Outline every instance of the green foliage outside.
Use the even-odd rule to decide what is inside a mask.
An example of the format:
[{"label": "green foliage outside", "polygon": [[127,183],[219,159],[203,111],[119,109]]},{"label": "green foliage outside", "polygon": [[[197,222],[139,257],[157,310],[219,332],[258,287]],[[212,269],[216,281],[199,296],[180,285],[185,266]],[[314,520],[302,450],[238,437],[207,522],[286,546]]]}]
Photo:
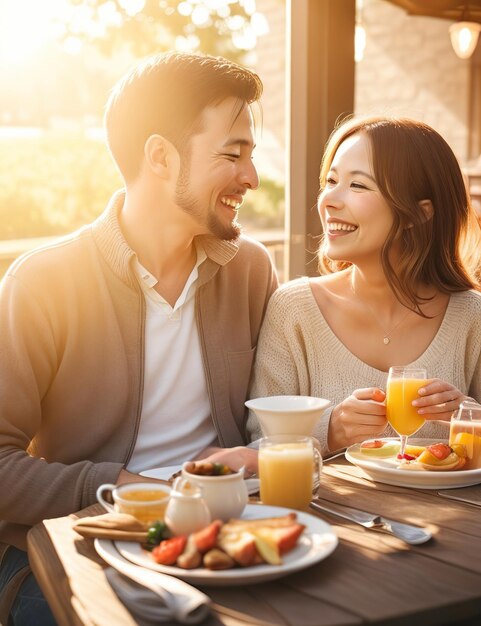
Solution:
[{"label": "green foliage outside", "polygon": [[[246,48],[242,46],[245,34],[256,35],[256,18],[260,17],[252,0],[228,0],[213,2],[205,2],[170,0],[144,0],[135,8],[136,2],[103,0],[69,0],[72,7],[69,20],[63,16],[61,23],[65,30],[63,39],[73,37],[90,45],[95,45],[103,55],[111,57],[123,49],[128,49],[136,56],[140,57],[175,48],[176,37],[181,37],[191,50],[201,50],[205,53],[224,56],[232,60],[241,61],[247,49],[252,49],[253,45]],[[194,17],[199,18],[199,8],[202,15],[200,21]],[[79,21],[79,13],[83,17]]]},{"label": "green foliage outside", "polygon": [[[121,179],[104,143],[100,140],[87,138],[81,133],[51,133],[37,137],[0,138],[0,240],[48,236],[68,233],[91,221],[102,212],[112,193],[122,185]],[[284,211],[284,191],[281,185],[269,180],[262,180],[260,189],[251,193],[241,210],[241,223],[254,228],[277,228],[282,226]]]},{"label": "green foliage outside", "polygon": [[121,180],[106,149],[101,142],[86,138],[80,134],[49,135],[38,137],[0,139],[0,240],[47,236],[67,233],[90,221],[102,211],[112,192],[121,185]]}]

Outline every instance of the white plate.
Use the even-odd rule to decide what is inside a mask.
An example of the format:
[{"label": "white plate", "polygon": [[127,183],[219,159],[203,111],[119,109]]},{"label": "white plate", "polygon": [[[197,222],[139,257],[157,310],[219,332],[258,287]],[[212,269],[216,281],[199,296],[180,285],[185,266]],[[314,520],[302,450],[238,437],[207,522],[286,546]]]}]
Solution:
[{"label": "white plate", "polygon": [[141,472],[140,473],[141,476],[163,480],[169,480],[173,474],[182,470],[182,465],[173,465],[175,466],[170,466],[155,468]]},{"label": "white plate", "polygon": [[[135,564],[157,571],[174,576],[198,585],[220,586],[249,584],[271,580],[275,579],[308,567],[324,559],[331,554],[338,544],[338,540],[336,535],[329,524],[314,516],[303,512],[297,512],[297,520],[306,526],[295,548],[283,556],[283,564],[278,566],[266,564],[220,571],[213,571],[202,568],[187,570],[172,566],[164,566],[156,563],[149,552],[144,550],[139,543],[115,541],[115,546],[122,557]],[[286,508],[252,504],[247,505],[242,516],[243,519],[255,519],[285,515],[291,511]]]},{"label": "white plate", "polygon": [[[469,486],[481,483],[481,469],[447,471],[415,470],[403,469],[399,465],[396,457],[379,458],[369,457],[360,451],[360,444],[354,444],[347,449],[345,455],[348,461],[364,470],[373,481],[403,487],[429,489],[446,489]],[[415,439],[408,440],[408,445],[429,445],[440,441],[439,440]],[[391,441],[393,439],[384,439]]]},{"label": "white plate", "polygon": [[[149,470],[144,471],[140,473],[140,475],[151,478],[159,479],[164,480],[169,480],[173,474],[183,469],[181,465],[179,466],[172,466],[156,468]],[[259,492],[260,484],[259,479],[255,478],[247,478],[245,481],[247,489],[249,495],[255,494]]]}]

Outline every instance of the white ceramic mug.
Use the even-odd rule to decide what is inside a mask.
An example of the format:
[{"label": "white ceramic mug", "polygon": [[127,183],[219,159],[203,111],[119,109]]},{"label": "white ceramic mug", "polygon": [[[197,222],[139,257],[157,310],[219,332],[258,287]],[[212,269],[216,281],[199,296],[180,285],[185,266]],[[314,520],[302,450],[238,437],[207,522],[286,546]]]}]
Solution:
[{"label": "white ceramic mug", "polygon": [[213,476],[192,474],[185,470],[186,462],[182,470],[182,476],[193,484],[199,486],[202,490],[202,496],[206,502],[210,512],[212,520],[219,519],[225,521],[240,516],[248,501],[248,494],[246,485],[244,479],[244,468],[231,474]]},{"label": "white ceramic mug", "polygon": [[[146,482],[140,483],[127,483],[119,486],[112,484],[103,484],[97,489],[96,496],[100,504],[109,512],[116,512],[129,514],[145,524],[148,525],[156,521],[163,521],[165,512],[169,499],[171,488],[167,485]],[[103,497],[104,492],[111,492],[114,503],[113,505]]]}]

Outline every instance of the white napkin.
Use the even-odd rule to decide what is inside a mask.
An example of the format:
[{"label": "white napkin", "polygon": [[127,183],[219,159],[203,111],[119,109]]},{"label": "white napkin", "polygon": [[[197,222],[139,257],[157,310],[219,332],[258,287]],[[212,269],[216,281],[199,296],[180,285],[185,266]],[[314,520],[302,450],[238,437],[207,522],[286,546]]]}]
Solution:
[{"label": "white napkin", "polygon": [[100,556],[114,567],[105,569],[106,576],[110,584],[123,603],[136,619],[141,626],[149,626],[163,622],[172,623],[172,619],[184,624],[196,624],[202,621],[210,614],[210,598],[192,586],[174,577],[134,565],[119,555],[114,559],[110,559],[108,554],[102,551]]}]

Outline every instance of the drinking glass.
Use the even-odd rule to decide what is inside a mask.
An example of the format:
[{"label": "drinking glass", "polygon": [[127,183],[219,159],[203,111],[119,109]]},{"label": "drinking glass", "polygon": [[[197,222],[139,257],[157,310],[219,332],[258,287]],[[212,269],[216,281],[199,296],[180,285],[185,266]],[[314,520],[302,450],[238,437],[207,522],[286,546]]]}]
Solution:
[{"label": "drinking glass", "polygon": [[456,446],[461,445],[464,447],[460,454],[465,458],[465,463],[462,467],[463,470],[477,469],[481,468],[481,406],[475,402],[471,401],[464,401],[459,407],[457,414],[451,418],[450,429],[449,445],[457,452]]},{"label": "drinking glass", "polygon": [[314,447],[312,437],[289,435],[277,435],[261,439],[259,447],[259,461],[260,495],[262,503],[272,505],[304,510],[308,508],[311,500],[314,483],[313,467],[315,463],[318,483],[322,462],[319,452]]},{"label": "drinking glass", "polygon": [[400,437],[400,449],[398,458],[404,457],[408,437],[418,431],[425,422],[425,418],[421,415],[417,413],[417,408],[412,405],[412,402],[419,397],[418,392],[421,387],[424,386],[427,378],[427,373],[425,368],[406,366],[394,366],[389,369],[386,394],[386,406],[387,420]]}]

